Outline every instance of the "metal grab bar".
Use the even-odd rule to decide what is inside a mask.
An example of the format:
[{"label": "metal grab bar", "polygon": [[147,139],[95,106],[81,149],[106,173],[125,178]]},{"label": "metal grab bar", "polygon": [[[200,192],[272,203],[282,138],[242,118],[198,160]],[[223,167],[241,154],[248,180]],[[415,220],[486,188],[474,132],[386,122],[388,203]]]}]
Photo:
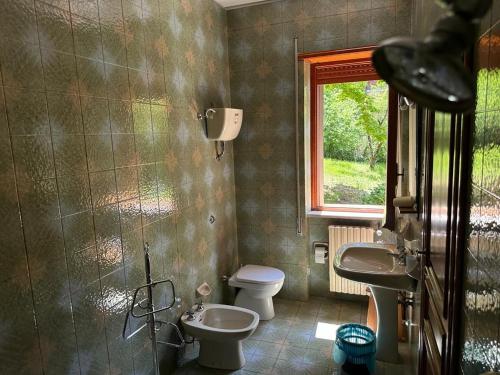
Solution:
[{"label": "metal grab bar", "polygon": [[[151,274],[151,268],[149,252],[149,245],[146,241],[144,248],[144,260],[146,279],[146,284],[135,289],[132,300],[132,305],[126,314],[122,333],[122,337],[126,340],[130,339],[145,328],[148,327],[149,331],[149,336],[152,344],[153,364],[156,375],[160,375],[159,366],[159,362],[157,344],[161,344],[178,349],[184,347],[186,343],[178,326],[174,323],[156,319],[155,314],[159,312],[171,309],[176,303],[175,287],[172,281],[169,279],[158,281],[152,281]],[[170,283],[172,290],[172,302],[166,306],[155,310],[153,298],[153,288],[162,283]],[[161,329],[162,325],[166,325],[173,326],[180,343],[173,343],[157,340],[156,336],[157,332]],[[131,316],[134,318],[141,318],[146,317],[146,322],[128,336],[126,335],[129,320]],[[145,289],[148,296],[137,303],[138,292]],[[135,313],[133,310],[137,308],[147,311],[143,313]]]},{"label": "metal grab bar", "polygon": [[128,321],[130,316],[130,310],[126,312],[125,321],[122,332],[122,338],[126,340],[127,340],[133,337],[134,336],[147,326],[147,323],[144,323],[141,327],[137,329],[129,335],[127,337],[126,332],[126,330],[128,325]]},{"label": "metal grab bar", "polygon": [[180,330],[176,324],[159,320],[157,320],[157,323],[160,323],[160,327],[163,324],[172,326],[174,329],[180,342],[179,344],[171,343],[158,340],[157,342],[161,344],[176,348],[182,348],[184,347],[186,343]]},{"label": "metal grab bar", "polygon": [[[175,291],[175,287],[173,283],[170,279],[165,279],[163,280],[146,284],[135,289],[133,297],[132,305],[131,314],[134,318],[139,318],[156,313],[170,309],[174,306],[176,298]],[[143,309],[147,309],[147,305],[146,307],[141,306],[141,304],[144,300],[136,304],[136,299],[138,294],[140,290],[144,289],[148,290],[148,288],[153,288],[158,285],[163,283],[169,283],[171,286],[173,297],[172,303],[167,306],[141,314],[135,314],[133,309],[137,306]]]},{"label": "metal grab bar", "polygon": [[301,209],[301,204],[300,175],[300,157],[299,126],[299,88],[298,65],[298,38],[294,38],[294,57],[295,101],[295,157],[296,179],[296,202],[297,206],[296,221],[296,232],[298,236],[303,236],[303,221]]}]

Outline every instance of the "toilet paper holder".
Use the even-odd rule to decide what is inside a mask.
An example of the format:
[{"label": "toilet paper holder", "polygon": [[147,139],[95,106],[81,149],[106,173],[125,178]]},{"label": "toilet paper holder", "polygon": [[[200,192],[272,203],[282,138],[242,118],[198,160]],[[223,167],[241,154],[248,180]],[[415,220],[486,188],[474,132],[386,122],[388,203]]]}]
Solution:
[{"label": "toilet paper holder", "polygon": [[316,241],[314,241],[312,245],[312,249],[313,252],[314,254],[317,249],[321,249],[325,250],[325,253],[324,258],[327,259],[329,254],[329,246],[328,242]]}]

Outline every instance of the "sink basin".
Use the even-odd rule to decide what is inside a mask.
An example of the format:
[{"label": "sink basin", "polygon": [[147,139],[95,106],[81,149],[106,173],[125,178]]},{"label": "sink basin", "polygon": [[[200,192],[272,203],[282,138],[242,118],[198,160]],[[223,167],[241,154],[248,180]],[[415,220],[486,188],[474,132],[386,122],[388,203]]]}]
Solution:
[{"label": "sink basin", "polygon": [[397,254],[392,250],[393,246],[383,244],[371,243],[350,243],[342,246],[337,250],[334,262],[334,268],[336,273],[340,276],[351,280],[365,283],[374,286],[399,290],[416,291],[417,281],[407,273],[406,267],[398,263],[398,258],[389,254]]},{"label": "sink basin", "polygon": [[403,290],[414,292],[417,286],[417,280],[409,275],[416,272],[417,262],[407,263],[407,266],[399,264],[394,246],[374,243],[350,243],[342,246],[337,250],[334,261],[334,270],[340,276],[352,280],[368,284],[372,292],[377,312],[377,351],[376,356],[377,360],[395,363],[399,362],[398,349],[397,325],[398,319],[398,291]]}]

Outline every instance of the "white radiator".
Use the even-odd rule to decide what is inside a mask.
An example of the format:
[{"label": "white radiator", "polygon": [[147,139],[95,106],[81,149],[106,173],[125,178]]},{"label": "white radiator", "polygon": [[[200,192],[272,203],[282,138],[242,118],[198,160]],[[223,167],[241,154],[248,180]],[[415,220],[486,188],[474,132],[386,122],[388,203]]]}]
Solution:
[{"label": "white radiator", "polygon": [[344,244],[354,242],[373,242],[374,230],[368,227],[356,227],[334,226],[329,226],[329,257],[330,291],[340,293],[360,295],[367,295],[366,291],[367,285],[365,284],[348,280],[337,275],[333,268],[333,263],[337,249]]}]

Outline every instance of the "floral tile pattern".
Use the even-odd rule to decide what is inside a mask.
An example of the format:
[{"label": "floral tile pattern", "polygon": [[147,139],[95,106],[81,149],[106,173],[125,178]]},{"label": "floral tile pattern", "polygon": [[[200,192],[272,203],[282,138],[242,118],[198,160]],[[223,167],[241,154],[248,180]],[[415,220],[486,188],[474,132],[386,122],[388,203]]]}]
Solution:
[{"label": "floral tile pattern", "polygon": [[[195,287],[207,280],[214,290],[213,301],[222,301],[228,294],[219,277],[231,273],[237,263],[236,218],[232,147],[228,143],[222,162],[215,161],[212,143],[206,141],[201,123],[196,118],[196,113],[211,105],[230,106],[226,12],[212,0],[0,0],[0,258],[0,374],[147,374],[152,368],[151,348],[145,331],[126,343],[121,337],[122,324],[133,289],[145,283],[143,256],[144,242],[150,243],[154,278],[172,277],[182,300],[182,312],[193,303]],[[172,350],[162,350],[167,373],[175,364]],[[180,310],[164,318],[176,322]],[[217,218],[213,225],[209,224],[210,214]]]},{"label": "floral tile pattern", "polygon": [[260,5],[245,7],[228,11],[229,43],[229,57],[231,76],[231,92],[232,106],[244,109],[244,122],[240,136],[235,141],[235,165],[237,197],[238,239],[240,263],[264,264],[282,269],[286,275],[285,284],[280,295],[288,298],[306,300],[311,295],[325,295],[329,293],[329,278],[327,266],[314,264],[311,250],[313,241],[327,241],[327,226],[331,221],[310,219],[305,227],[305,235],[299,238],[296,233],[295,151],[294,104],[293,38],[298,38],[299,52],[307,52],[373,45],[387,37],[410,34],[412,0],[384,1],[330,0],[282,0]]}]

